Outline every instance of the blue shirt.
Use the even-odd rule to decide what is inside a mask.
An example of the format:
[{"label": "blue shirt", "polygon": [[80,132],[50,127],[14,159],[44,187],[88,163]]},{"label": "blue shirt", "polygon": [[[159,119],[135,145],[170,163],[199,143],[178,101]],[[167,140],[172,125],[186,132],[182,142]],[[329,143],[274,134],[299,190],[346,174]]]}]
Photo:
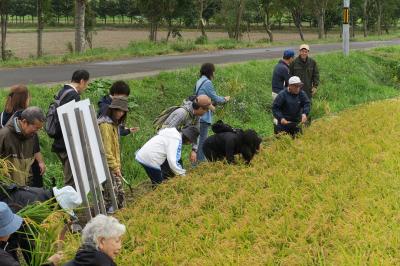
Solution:
[{"label": "blue shirt", "polygon": [[[196,86],[196,94],[199,95],[206,95],[211,98],[211,100],[214,104],[218,104],[225,103],[226,101],[224,97],[217,95],[217,94],[213,85],[211,81],[205,76],[203,76],[197,81]],[[212,113],[210,110],[204,114],[200,119],[200,122],[203,122],[211,124],[212,122]]]}]

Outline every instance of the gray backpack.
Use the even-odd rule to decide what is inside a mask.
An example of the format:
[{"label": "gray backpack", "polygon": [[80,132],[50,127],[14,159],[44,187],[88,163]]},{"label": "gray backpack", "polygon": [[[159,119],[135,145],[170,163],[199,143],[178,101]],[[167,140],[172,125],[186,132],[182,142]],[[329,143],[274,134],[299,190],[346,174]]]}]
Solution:
[{"label": "gray backpack", "polygon": [[59,125],[59,121],[57,113],[57,109],[60,105],[61,102],[69,92],[74,91],[73,87],[64,91],[62,95],[57,99],[56,95],[55,98],[53,102],[49,105],[48,111],[46,115],[46,121],[44,129],[50,138],[54,138],[56,137],[60,127]]}]

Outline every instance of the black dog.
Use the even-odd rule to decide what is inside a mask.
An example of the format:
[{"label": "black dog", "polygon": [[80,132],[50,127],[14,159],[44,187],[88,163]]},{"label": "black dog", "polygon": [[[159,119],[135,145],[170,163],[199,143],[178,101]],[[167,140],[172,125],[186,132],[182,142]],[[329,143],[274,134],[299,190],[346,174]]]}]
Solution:
[{"label": "black dog", "polygon": [[211,136],[206,139],[203,145],[203,151],[208,161],[214,161],[223,160],[225,157],[229,163],[235,163],[234,154],[241,154],[248,165],[253,157],[258,151],[262,140],[257,134],[254,130],[248,130],[244,131],[236,128],[233,132],[221,132]]}]

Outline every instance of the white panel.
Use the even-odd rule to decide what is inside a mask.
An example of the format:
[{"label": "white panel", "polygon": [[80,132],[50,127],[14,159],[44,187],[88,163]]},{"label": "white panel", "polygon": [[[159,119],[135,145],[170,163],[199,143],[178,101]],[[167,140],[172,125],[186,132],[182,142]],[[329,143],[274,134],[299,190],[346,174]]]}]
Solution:
[{"label": "white panel", "polygon": [[92,121],[91,114],[89,106],[90,106],[90,102],[89,99],[85,99],[87,100],[80,101],[76,103],[76,106],[83,112],[84,120],[84,124],[88,133],[89,143],[94,161],[95,165],[95,168],[98,178],[100,184],[106,181],[106,174],[105,174],[99,147],[94,127],[96,126],[97,128],[97,123],[94,125]]},{"label": "white panel", "polygon": [[77,162],[73,161],[72,153],[69,142],[67,137],[64,137],[64,140],[70,164],[74,179],[76,189],[79,194],[81,189],[79,189],[76,170],[75,166],[79,166],[80,171],[82,176],[80,177],[83,182],[84,188],[86,195],[90,191],[87,174],[84,162],[84,157],[82,149],[82,145],[80,139],[79,132],[75,115],[74,110],[76,106],[76,102],[73,100],[68,103],[61,106],[57,108],[57,111],[62,131],[63,136],[67,136],[63,115],[64,113],[67,114],[72,133],[72,137],[77,155]]}]

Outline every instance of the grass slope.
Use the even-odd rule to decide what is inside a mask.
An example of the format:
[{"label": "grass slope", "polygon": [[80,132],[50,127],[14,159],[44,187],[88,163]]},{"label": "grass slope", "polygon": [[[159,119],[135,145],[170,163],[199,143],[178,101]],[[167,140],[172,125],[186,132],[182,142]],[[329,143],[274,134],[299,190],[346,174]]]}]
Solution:
[{"label": "grass slope", "polygon": [[[399,76],[398,60],[400,56],[400,47],[379,49],[368,53],[355,53],[347,59],[338,54],[320,55],[316,57],[323,74],[318,96],[314,102],[314,117],[325,117],[313,123],[303,136],[295,140],[288,138],[267,142],[250,166],[240,165],[231,166],[221,163],[207,163],[193,171],[188,176],[176,178],[160,186],[126,208],[117,215],[128,229],[123,250],[117,262],[122,265],[172,265],[179,264],[202,265],[270,265],[274,264],[291,265],[331,265],[400,264],[400,257],[397,251],[400,247],[399,204],[399,158],[400,117],[396,115],[400,110],[400,100],[371,101],[398,96],[398,91],[394,86]],[[217,116],[236,126],[255,128],[265,136],[271,135],[269,78],[274,61],[265,61],[234,65],[218,69],[216,83],[219,93],[232,95],[236,100],[219,112]],[[196,79],[194,69],[175,73],[168,73],[141,81],[132,81],[136,101],[139,105],[134,108],[134,116],[143,128],[143,136],[151,132],[150,121],[145,117],[153,117],[163,108],[172,102],[178,103],[187,93]],[[125,158],[124,168],[131,163],[135,144],[124,138]],[[68,243],[67,257],[72,257],[80,241],[72,237]],[[157,104],[151,104],[151,108],[140,108],[147,103],[153,103],[158,98]],[[346,108],[339,116],[334,114]]]},{"label": "grass slope", "polygon": [[400,264],[400,257],[397,251],[400,247],[399,203],[400,173],[399,155],[400,145],[400,117],[396,114],[400,113],[400,100],[391,100],[371,104],[341,113],[339,117],[329,117],[316,122],[298,139],[283,138],[274,142],[257,156],[251,166],[231,166],[220,163],[211,163],[199,168],[189,176],[175,179],[161,186],[135,204],[118,215],[126,225],[130,233],[119,263],[126,265],[171,265],[175,264],[208,265],[234,264],[239,265],[268,265],[272,264],[295,265],[326,264],[331,265]]}]

